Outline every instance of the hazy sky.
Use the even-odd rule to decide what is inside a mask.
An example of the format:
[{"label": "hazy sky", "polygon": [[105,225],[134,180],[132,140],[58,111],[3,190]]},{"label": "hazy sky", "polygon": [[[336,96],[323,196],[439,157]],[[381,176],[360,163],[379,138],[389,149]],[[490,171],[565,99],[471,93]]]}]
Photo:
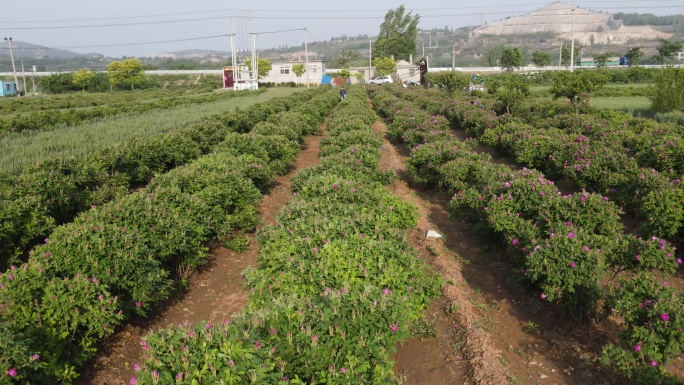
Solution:
[{"label": "hazy sky", "polygon": [[[79,53],[95,52],[115,57],[147,55],[193,48],[230,50],[229,37],[208,37],[231,34],[231,16],[235,17],[238,33],[246,36],[247,17],[253,16],[254,32],[263,33],[257,37],[257,47],[261,49],[286,45],[292,46],[301,45],[305,38],[304,31],[272,33],[268,32],[307,28],[307,41],[324,40],[344,34],[354,36],[361,34],[376,35],[387,10],[400,6],[402,2],[383,0],[366,1],[358,0],[332,1],[294,0],[229,1],[207,0],[185,1],[175,0],[158,1],[144,0],[3,0],[0,30],[4,37],[12,36],[13,40],[59,48],[66,48]],[[499,0],[456,1],[439,0],[408,0],[403,2],[407,9],[421,15],[420,28],[455,28],[492,21],[533,11],[549,3],[535,0],[523,0],[517,3]],[[637,1],[606,0],[602,1],[576,1],[581,8],[613,12],[621,11],[664,15],[684,13],[684,0],[645,0]]]}]

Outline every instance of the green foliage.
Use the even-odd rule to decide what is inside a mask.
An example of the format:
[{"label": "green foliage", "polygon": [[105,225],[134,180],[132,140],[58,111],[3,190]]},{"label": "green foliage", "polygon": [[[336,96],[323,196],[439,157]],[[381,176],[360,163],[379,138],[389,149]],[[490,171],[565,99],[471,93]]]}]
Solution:
[{"label": "green foliage", "polygon": [[[257,62],[258,70],[258,79],[266,77],[272,68],[272,63],[268,59],[259,57]],[[244,59],[244,65],[247,66],[250,71],[252,70],[252,58],[253,57],[249,56]]]},{"label": "green foliage", "polygon": [[140,84],[144,79],[144,71],[142,67],[142,63],[137,59],[127,59],[120,61],[115,61],[107,65],[108,76],[111,85],[115,87],[130,85],[131,89],[136,85]]},{"label": "green foliage", "polygon": [[674,57],[677,52],[681,51],[683,44],[680,42],[675,42],[664,39],[660,39],[660,45],[661,46],[657,47],[658,54],[653,57],[653,59],[663,64],[668,64],[670,65],[674,63]]},{"label": "green foliage", "polygon": [[[571,46],[568,44],[564,45],[563,45],[561,53],[561,65],[563,65],[567,67],[570,66],[571,58]],[[575,45],[573,58],[576,60],[581,57],[581,51],[582,47],[578,45]]]},{"label": "green foliage", "polygon": [[342,49],[337,52],[337,56],[335,62],[336,68],[347,68],[356,60],[362,59],[358,51],[349,49]]},{"label": "green foliage", "polygon": [[[278,162],[282,151],[257,147],[268,145],[269,141],[245,133],[253,140],[233,141],[211,154],[154,178],[146,188],[84,211],[70,223],[57,227],[43,243],[32,250],[28,262],[19,268],[13,266],[4,274],[0,274],[0,303],[8,305],[0,315],[0,323],[19,338],[26,335],[26,352],[40,352],[40,365],[28,366],[22,356],[8,357],[21,347],[23,339],[0,352],[0,363],[24,370],[21,377],[32,383],[71,383],[77,375],[76,369],[93,356],[98,342],[126,320],[146,314],[158,302],[168,297],[177,286],[174,281],[184,278],[187,272],[203,264],[207,254],[207,243],[216,236],[226,239],[233,238],[235,248],[244,247],[242,232],[253,231],[258,221],[256,206],[262,194],[255,186],[265,188],[275,179],[275,171],[269,166]],[[152,177],[151,167],[166,169],[199,157],[199,145],[187,139],[191,137],[217,140],[204,125],[175,143],[172,136],[156,151],[148,147],[134,159],[120,159],[132,180]],[[318,122],[337,100],[335,92],[327,92],[307,104],[284,114],[311,113]],[[309,119],[278,119],[279,123],[302,133],[311,132],[298,123]],[[285,110],[288,103],[269,103],[270,111]],[[238,120],[225,118],[224,124],[237,125]],[[322,91],[308,92],[309,98]],[[244,147],[251,153],[239,153]]]},{"label": "green foliage", "polygon": [[535,51],[532,55],[532,62],[536,65],[542,67],[548,66],[552,64],[552,61],[550,53],[541,51]]},{"label": "green foliage", "polygon": [[[413,147],[408,163],[411,176],[417,180],[446,187],[455,194],[449,205],[449,213],[472,224],[475,231],[507,249],[513,263],[520,268],[519,279],[538,290],[537,295],[543,300],[558,302],[570,308],[579,318],[598,315],[602,304],[611,325],[621,325],[620,341],[605,345],[602,361],[623,372],[640,384],[670,383],[666,368],[682,353],[681,293],[666,280],[683,263],[670,242],[649,234],[662,233],[673,239],[681,237],[684,196],[680,184],[681,135],[678,128],[618,113],[598,112],[582,115],[568,114],[568,109],[555,102],[540,106],[537,101],[524,108],[516,106],[517,117],[491,115],[491,103],[471,107],[466,97],[451,99],[433,92],[427,99],[410,90],[397,92],[403,100],[383,90],[373,90],[373,102],[387,117],[397,116],[403,121],[421,123],[422,112],[415,107],[420,105],[449,117],[452,126],[463,129],[523,164],[553,172],[554,178],[563,176],[598,193],[581,192],[563,196],[551,181],[538,171],[529,169],[515,170],[492,161],[489,155],[475,153],[461,142],[427,138],[426,143]],[[639,231],[650,236],[642,238],[631,234],[620,224],[624,207],[635,210],[645,227]]]},{"label": "green foliage", "polygon": [[381,76],[391,75],[395,71],[396,67],[396,62],[390,57],[379,57],[379,56],[373,59],[373,64],[376,68],[377,74]]},{"label": "green foliage", "polygon": [[419,15],[413,15],[409,12],[405,14],[405,7],[402,5],[397,8],[389,10],[386,14],[383,22],[380,26],[380,30],[377,39],[373,48],[373,57],[379,57],[394,58],[394,60],[409,60],[409,57],[416,54],[417,25],[420,19]]},{"label": "green foliage", "polygon": [[596,63],[596,67],[599,68],[604,68],[609,59],[615,55],[616,54],[612,51],[608,51],[601,54],[596,54],[592,57]]},{"label": "green foliage", "polygon": [[294,72],[298,79],[306,72],[306,68],[305,63],[296,63],[298,64],[293,64],[292,69],[293,73]]},{"label": "green foliage", "polygon": [[339,72],[338,76],[343,79],[344,79],[345,82],[345,84],[351,75],[350,71],[346,68],[342,68]]},{"label": "green foliage", "polygon": [[[180,381],[191,383],[245,382],[274,383],[393,383],[395,379],[391,357],[396,343],[409,337],[409,325],[420,318],[430,299],[437,295],[439,283],[403,237],[404,230],[417,224],[416,208],[388,192],[379,183],[368,183],[372,173],[377,172],[379,157],[376,138],[367,123],[364,128],[354,123],[369,110],[363,94],[352,87],[347,102],[333,113],[327,125],[334,134],[322,143],[325,154],[314,172],[305,172],[293,182],[297,195],[278,216],[276,223],[261,230],[257,237],[260,247],[258,267],[246,275],[252,292],[246,311],[229,325],[218,326],[202,323],[158,332],[145,339],[146,358],[135,379],[141,384]],[[335,173],[337,162],[343,159],[342,152],[356,164],[356,159],[369,167],[358,167],[344,178]],[[344,145],[372,137],[375,146],[353,144],[343,149]],[[341,125],[356,127],[347,133]]]},{"label": "green foliage", "polygon": [[500,81],[503,89],[497,89],[492,86],[495,90],[495,94],[497,98],[506,108],[506,112],[510,113],[511,108],[514,104],[527,98],[530,94],[529,86],[527,82],[527,78],[523,75],[508,74],[501,77]]},{"label": "green foliage", "polygon": [[607,344],[603,351],[602,362],[606,364],[610,363],[631,377],[635,377],[644,383],[656,383],[665,372],[666,365],[672,356],[679,355],[684,348],[684,336],[682,330],[684,326],[684,320],[681,314],[683,299],[681,293],[661,280],[646,271],[618,282],[610,291],[607,298],[606,309],[607,315],[615,315],[627,321],[628,327],[620,335],[620,344]]},{"label": "green foliage", "polygon": [[522,66],[522,54],[519,48],[507,49],[507,48],[502,51],[500,62],[500,66],[509,72],[512,72],[513,70]]},{"label": "green foliage", "polygon": [[436,72],[427,74],[426,78],[429,83],[443,90],[452,95],[458,91],[462,91],[469,85],[471,80],[469,75],[456,71],[449,71],[447,72]]},{"label": "green foliage", "polygon": [[656,112],[663,113],[675,111],[684,111],[684,70],[677,68],[666,68],[659,72],[655,78],[655,83],[652,89],[650,98],[652,103],[652,109]]},{"label": "green foliage", "polygon": [[556,75],[551,90],[554,98],[564,97],[574,104],[576,114],[578,114],[579,106],[587,100],[590,93],[602,87],[607,80],[605,76],[592,72],[573,72],[559,71]]},{"label": "green foliage", "polygon": [[628,60],[628,64],[630,67],[637,66],[640,62],[644,55],[643,50],[642,52],[641,47],[637,46],[637,47],[630,48],[624,55],[627,59]]},{"label": "green foliage", "polygon": [[492,45],[488,45],[485,49],[482,56],[482,60],[484,65],[493,67],[498,66],[502,56],[505,46],[501,43]]},{"label": "green foliage", "polygon": [[91,71],[86,68],[81,68],[73,73],[73,77],[72,82],[77,86],[81,88],[85,91],[86,88],[96,76],[95,72]]}]

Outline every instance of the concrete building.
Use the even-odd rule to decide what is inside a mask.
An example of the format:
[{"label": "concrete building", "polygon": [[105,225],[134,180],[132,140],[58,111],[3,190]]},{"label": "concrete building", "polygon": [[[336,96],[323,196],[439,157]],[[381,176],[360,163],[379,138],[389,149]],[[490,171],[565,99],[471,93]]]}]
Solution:
[{"label": "concrete building", "polygon": [[418,65],[402,60],[396,61],[396,68],[394,76],[396,81],[409,83],[412,82],[416,82],[416,83],[420,81],[420,74]]},{"label": "concrete building", "polygon": [[[17,92],[17,86],[15,82],[13,81],[4,80],[0,80],[0,97],[13,96],[15,96]],[[18,87],[19,92],[23,91],[20,83]]]},{"label": "concrete building", "polygon": [[260,82],[280,84],[290,82],[299,83],[305,85],[307,82],[312,85],[320,85],[324,74],[323,61],[318,60],[316,61],[309,61],[307,71],[298,79],[292,69],[293,65],[298,64],[303,64],[303,62],[273,62],[271,71],[264,78],[260,79]]}]

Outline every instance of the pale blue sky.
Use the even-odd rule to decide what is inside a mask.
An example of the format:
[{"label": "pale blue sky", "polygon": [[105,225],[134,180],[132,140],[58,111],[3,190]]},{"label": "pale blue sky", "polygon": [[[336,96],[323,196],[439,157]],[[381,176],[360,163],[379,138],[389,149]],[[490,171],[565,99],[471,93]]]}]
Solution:
[{"label": "pale blue sky", "polygon": [[[15,40],[53,47],[65,47],[77,52],[96,52],[115,57],[143,55],[194,48],[229,50],[229,37],[224,37],[141,45],[128,44],[200,38],[231,33],[231,14],[243,22],[247,16],[253,16],[254,32],[266,32],[308,28],[307,41],[329,39],[333,36],[367,34],[371,36],[376,34],[387,10],[398,7],[402,2],[383,0],[349,0],[332,2],[319,0],[267,0],[238,2],[211,0],[181,1],[119,0],[115,2],[98,0],[28,0],[14,1],[4,0],[0,20],[0,32],[5,37],[11,36]],[[421,15],[421,28],[455,28],[487,22],[536,10],[549,2],[525,0],[516,3],[502,0],[480,0],[475,2],[438,0],[408,0],[403,2],[407,9]],[[650,13],[662,15],[684,13],[684,0],[647,0],[635,1],[605,0],[574,2],[580,7],[600,11]],[[302,31],[260,35],[256,41],[259,49],[283,45],[301,45],[305,37]]]}]

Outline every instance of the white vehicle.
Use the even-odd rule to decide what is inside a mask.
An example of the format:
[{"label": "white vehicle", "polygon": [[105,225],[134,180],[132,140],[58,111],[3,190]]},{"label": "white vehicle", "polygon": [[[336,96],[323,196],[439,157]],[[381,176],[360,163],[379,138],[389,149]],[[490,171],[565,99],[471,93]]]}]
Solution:
[{"label": "white vehicle", "polygon": [[391,76],[387,75],[385,76],[378,76],[368,82],[374,84],[393,83],[393,80]]}]

